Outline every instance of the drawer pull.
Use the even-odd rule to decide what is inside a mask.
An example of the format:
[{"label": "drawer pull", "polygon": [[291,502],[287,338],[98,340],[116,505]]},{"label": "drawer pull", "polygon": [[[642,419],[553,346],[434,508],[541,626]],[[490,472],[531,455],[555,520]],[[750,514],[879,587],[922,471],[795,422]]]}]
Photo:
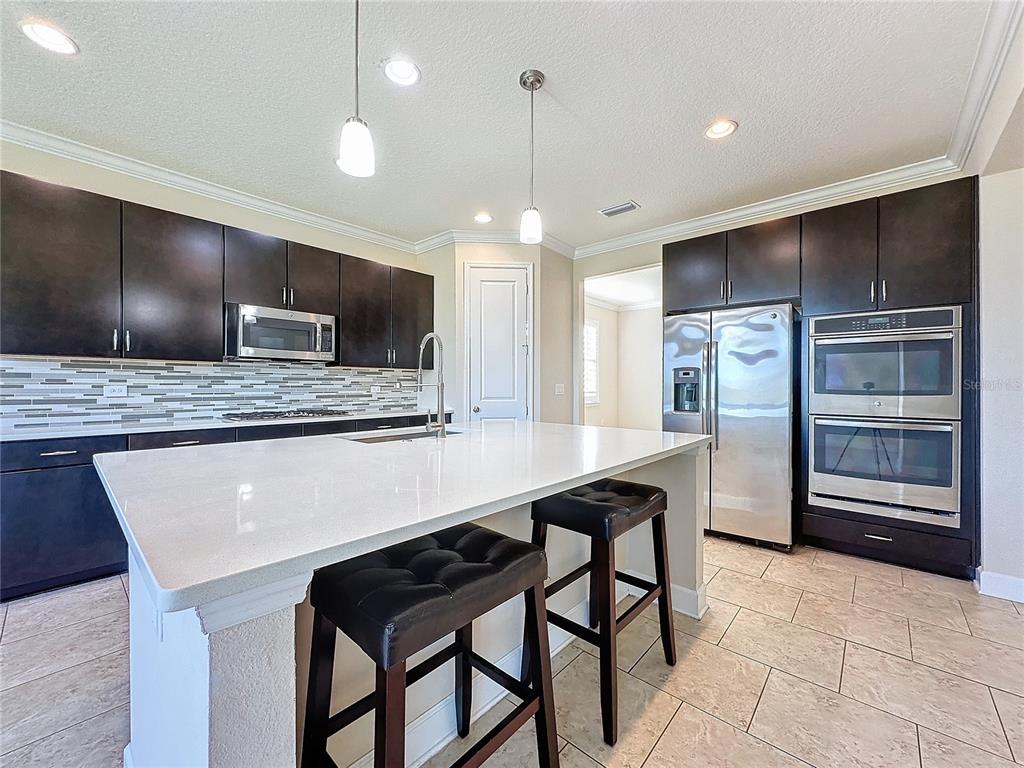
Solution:
[{"label": "drawer pull", "polygon": [[172,443],[170,447],[180,447],[185,446],[196,445],[200,444],[200,440],[186,440]]},{"label": "drawer pull", "polygon": [[889,537],[867,533],[865,533],[864,536],[870,539],[888,542],[893,542],[893,538]]},{"label": "drawer pull", "polygon": [[54,451],[44,452],[39,454],[40,457],[51,457],[68,456],[77,454],[79,452],[76,450],[56,450]]},{"label": "drawer pull", "polygon": [[391,425],[387,424],[382,424],[384,425],[379,425],[375,428],[378,429],[387,429],[391,428]]}]

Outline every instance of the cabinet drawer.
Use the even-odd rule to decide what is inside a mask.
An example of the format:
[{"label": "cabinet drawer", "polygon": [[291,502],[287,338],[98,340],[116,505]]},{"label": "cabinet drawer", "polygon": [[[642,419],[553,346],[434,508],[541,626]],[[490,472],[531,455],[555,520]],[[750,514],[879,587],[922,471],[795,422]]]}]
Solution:
[{"label": "cabinet drawer", "polygon": [[879,557],[901,561],[928,561],[960,566],[972,565],[971,545],[968,540],[892,527],[885,525],[848,520],[805,512],[803,516],[803,534],[877,552]]},{"label": "cabinet drawer", "polygon": [[378,429],[391,429],[408,427],[412,425],[409,417],[382,417],[378,418],[358,419],[358,427],[357,431],[368,431]]},{"label": "cabinet drawer", "polygon": [[353,432],[356,431],[357,420],[346,420],[348,421],[324,422],[318,422],[302,425],[302,435],[307,436],[326,435]]},{"label": "cabinet drawer", "polygon": [[302,424],[279,424],[277,425],[264,425],[238,428],[236,432],[236,440],[240,442],[300,437],[303,435]]},{"label": "cabinet drawer", "polygon": [[214,429],[145,433],[129,435],[128,442],[128,450],[140,450],[235,442],[235,430],[231,428]]},{"label": "cabinet drawer", "polygon": [[83,437],[10,442],[0,443],[0,471],[10,471],[90,464],[95,453],[126,451],[126,437],[119,435]]},{"label": "cabinet drawer", "polygon": [[[421,414],[408,417],[409,421],[409,426],[423,426],[427,424],[428,418],[427,414]],[[445,422],[449,424],[452,423],[452,418],[453,414],[449,413],[445,413]],[[431,413],[429,418],[431,422],[436,421],[436,414]]]}]

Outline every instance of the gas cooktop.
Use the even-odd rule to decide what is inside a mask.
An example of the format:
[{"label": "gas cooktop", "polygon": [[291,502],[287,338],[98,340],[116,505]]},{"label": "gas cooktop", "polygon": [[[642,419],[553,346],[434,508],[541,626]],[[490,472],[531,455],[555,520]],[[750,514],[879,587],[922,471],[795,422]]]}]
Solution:
[{"label": "gas cooktop", "polygon": [[287,411],[267,411],[235,412],[223,414],[223,418],[234,421],[267,421],[283,419],[309,418],[342,417],[352,415],[349,411],[330,409],[301,408]]}]

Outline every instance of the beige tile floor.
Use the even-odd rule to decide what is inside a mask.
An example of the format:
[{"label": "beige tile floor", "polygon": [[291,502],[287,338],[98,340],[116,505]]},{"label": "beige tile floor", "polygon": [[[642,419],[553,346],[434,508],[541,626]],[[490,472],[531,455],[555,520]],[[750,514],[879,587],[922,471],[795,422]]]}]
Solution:
[{"label": "beige tile floor", "polygon": [[[675,616],[679,663],[672,669],[664,663],[653,606],[620,636],[620,740],[614,749],[601,741],[597,660],[586,645],[573,643],[556,658],[555,690],[562,765],[568,768],[847,768],[1007,768],[1024,763],[1024,605],[977,595],[969,583],[805,547],[786,555],[710,537],[704,546],[710,610],[701,621]],[[0,766],[56,766],[82,768],[120,766],[128,735],[127,636],[127,585],[117,577],[0,605]],[[497,768],[535,765],[532,726],[520,732],[487,763]],[[451,744],[427,763],[427,768],[448,766],[473,739]],[[504,701],[474,724],[474,735],[482,734],[512,706]]]}]

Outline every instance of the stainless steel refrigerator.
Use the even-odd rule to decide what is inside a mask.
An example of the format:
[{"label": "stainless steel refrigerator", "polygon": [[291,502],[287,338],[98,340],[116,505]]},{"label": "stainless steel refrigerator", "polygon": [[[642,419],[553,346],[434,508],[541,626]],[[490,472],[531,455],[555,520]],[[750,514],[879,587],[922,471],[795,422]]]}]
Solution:
[{"label": "stainless steel refrigerator", "polygon": [[712,435],[709,494],[705,499],[705,529],[786,545],[792,545],[793,434],[794,422],[794,309],[789,303],[664,317],[664,345],[663,430]]}]

